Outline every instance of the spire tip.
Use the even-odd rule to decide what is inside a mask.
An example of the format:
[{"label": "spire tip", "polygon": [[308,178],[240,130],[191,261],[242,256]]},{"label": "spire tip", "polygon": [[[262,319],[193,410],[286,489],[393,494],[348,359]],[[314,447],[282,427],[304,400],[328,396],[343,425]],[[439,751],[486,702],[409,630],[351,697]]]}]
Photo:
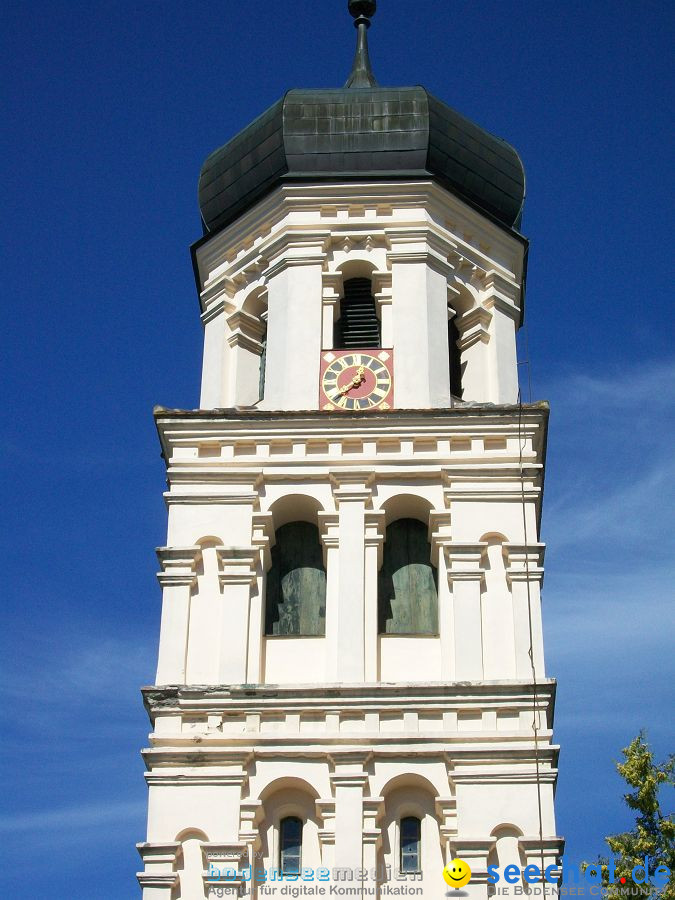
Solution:
[{"label": "spire tip", "polygon": [[376,87],[377,85],[370,63],[367,36],[367,30],[370,26],[370,20],[376,10],[376,0],[348,0],[348,11],[354,19],[354,24],[357,29],[357,46],[351,73],[344,88],[361,88]]}]

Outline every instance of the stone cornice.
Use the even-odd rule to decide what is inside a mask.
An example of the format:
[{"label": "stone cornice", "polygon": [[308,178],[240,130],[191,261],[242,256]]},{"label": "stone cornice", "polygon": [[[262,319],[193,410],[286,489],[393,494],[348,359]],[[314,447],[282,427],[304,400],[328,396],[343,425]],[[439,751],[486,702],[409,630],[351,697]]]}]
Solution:
[{"label": "stone cornice", "polygon": [[[390,706],[400,710],[402,704],[414,709],[426,704],[453,704],[458,707],[487,706],[494,705],[499,708],[504,704],[530,710],[532,705],[533,687],[531,680],[478,681],[411,683],[390,684],[377,682],[351,685],[340,683],[284,685],[190,685],[148,686],[142,689],[146,709],[150,715],[191,711],[229,710],[262,711],[268,708],[275,710],[280,706],[287,710],[360,708],[386,709]],[[541,704],[547,706],[554,698],[556,682],[552,679],[542,679],[537,682],[537,691]]]},{"label": "stone cornice", "polygon": [[197,772],[193,774],[177,774],[173,772],[163,772],[160,767],[152,771],[146,771],[144,775],[147,785],[181,787],[210,786],[243,786],[248,780],[247,773],[237,774],[209,774],[208,771]]},{"label": "stone cornice", "polygon": [[209,505],[213,504],[232,505],[251,505],[257,508],[259,501],[258,493],[178,493],[166,492],[163,495],[167,506],[187,504],[188,505]]}]

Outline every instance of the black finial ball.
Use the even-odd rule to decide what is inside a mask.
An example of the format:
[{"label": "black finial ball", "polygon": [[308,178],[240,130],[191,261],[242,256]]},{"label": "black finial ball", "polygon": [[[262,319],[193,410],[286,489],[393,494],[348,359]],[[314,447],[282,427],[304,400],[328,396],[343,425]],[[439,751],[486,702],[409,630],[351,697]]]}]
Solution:
[{"label": "black finial ball", "polygon": [[376,0],[348,0],[348,5],[349,11],[353,18],[359,18],[361,17],[370,18],[375,14],[376,8]]}]

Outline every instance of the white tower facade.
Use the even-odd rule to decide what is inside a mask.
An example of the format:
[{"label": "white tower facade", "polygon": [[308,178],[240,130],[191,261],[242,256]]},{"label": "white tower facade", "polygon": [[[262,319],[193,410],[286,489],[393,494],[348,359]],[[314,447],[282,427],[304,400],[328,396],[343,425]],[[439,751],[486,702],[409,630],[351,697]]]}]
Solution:
[{"label": "white tower facade", "polygon": [[[143,900],[186,900],[223,895],[285,896],[291,883],[365,897],[401,893],[437,899],[447,889],[440,873],[448,861],[460,856],[473,870],[466,892],[477,900],[488,897],[488,865],[556,865],[563,847],[553,818],[558,749],[551,743],[555,683],[545,675],[540,600],[544,546],[538,541],[548,409],[545,404],[519,405],[515,334],[522,320],[526,241],[516,228],[525,187],[508,148],[419,89],[379,89],[370,73],[365,36],[374,3],[351,3],[360,44],[348,87],[340,91],[292,92],[204,164],[200,196],[206,236],[192,248],[205,333],[200,409],[155,411],[167,475],[168,537],[158,552],[163,599],[157,676],[143,692],[152,727],[146,758],[149,805],[147,841],[139,845]],[[485,142],[469,159],[470,139]]]}]

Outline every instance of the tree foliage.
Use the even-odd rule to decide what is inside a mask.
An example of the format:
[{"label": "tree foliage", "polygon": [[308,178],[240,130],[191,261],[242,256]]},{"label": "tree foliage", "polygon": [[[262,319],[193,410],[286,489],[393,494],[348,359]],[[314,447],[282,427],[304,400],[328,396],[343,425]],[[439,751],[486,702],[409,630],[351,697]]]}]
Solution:
[{"label": "tree foliage", "polygon": [[[637,814],[633,830],[609,836],[605,839],[615,860],[614,884],[610,882],[610,858],[600,857],[595,864],[584,863],[584,869],[591,865],[601,865],[602,881],[607,888],[607,897],[618,899],[630,892],[630,897],[653,895],[655,887],[647,882],[659,865],[666,866],[671,874],[668,885],[658,888],[662,900],[675,900],[675,823],[672,813],[662,814],[660,804],[663,789],[675,786],[675,756],[671,755],[664,763],[656,764],[644,734],[640,733],[622,752],[624,760],[616,764],[617,771],[632,790],[624,794],[624,802]],[[640,886],[632,877],[633,867],[642,866],[648,856],[648,880]],[[669,792],[668,801],[672,804],[672,796]],[[643,872],[639,869],[638,880]]]}]

